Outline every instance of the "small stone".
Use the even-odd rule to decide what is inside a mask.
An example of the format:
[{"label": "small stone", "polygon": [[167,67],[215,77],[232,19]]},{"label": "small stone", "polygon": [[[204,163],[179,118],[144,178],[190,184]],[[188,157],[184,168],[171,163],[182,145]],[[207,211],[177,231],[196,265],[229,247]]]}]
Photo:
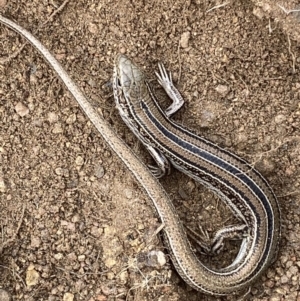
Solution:
[{"label": "small stone", "polygon": [[191,36],[190,32],[185,32],[181,35],[180,44],[182,48],[188,48],[189,44],[190,34]]},{"label": "small stone", "polygon": [[276,118],[274,119],[276,124],[279,124],[286,120],[286,116],[282,114],[280,114],[274,117]]},{"label": "small stone", "polygon": [[1,175],[0,173],[0,192],[3,192],[3,194],[6,190],[6,185],[4,181],[4,179]]},{"label": "small stone", "polygon": [[150,48],[154,49],[156,46],[156,45],[155,41],[150,41],[149,44]]},{"label": "small stone", "polygon": [[261,20],[263,19],[264,15],[264,13],[261,8],[257,7],[256,6],[253,10],[253,14]]},{"label": "small stone", "polygon": [[268,13],[272,12],[271,11],[271,6],[269,4],[262,1],[261,6],[261,7],[263,10],[264,11]]},{"label": "small stone", "polygon": [[64,220],[61,220],[61,224],[63,227],[67,227],[68,225],[68,221]]},{"label": "small stone", "polygon": [[115,279],[115,274],[112,272],[107,272],[106,276],[107,278],[107,279],[111,280]]},{"label": "small stone", "polygon": [[72,114],[67,118],[66,122],[67,124],[71,124],[75,123],[77,118],[76,119],[76,114]]},{"label": "small stone", "polygon": [[106,236],[114,235],[117,231],[115,230],[117,229],[111,226],[108,226],[104,228],[104,232]]},{"label": "small stone", "polygon": [[288,283],[289,282],[289,278],[285,275],[284,274],[281,278],[281,283],[284,284]]},{"label": "small stone", "polygon": [[281,256],[280,259],[281,264],[283,265],[287,264],[286,263],[289,259],[289,257],[285,256]]},{"label": "small stone", "polygon": [[271,299],[268,300],[273,301],[281,301],[282,300],[281,296],[275,295],[269,298]]},{"label": "small stone", "polygon": [[56,123],[53,128],[52,133],[55,134],[59,134],[63,132],[63,131],[62,127],[60,123]]},{"label": "small stone", "polygon": [[78,257],[78,261],[81,262],[83,262],[85,260],[86,256],[84,255],[79,255]]},{"label": "small stone", "polygon": [[56,176],[57,175],[63,175],[63,169],[59,167],[55,169]]},{"label": "small stone", "polygon": [[76,224],[74,223],[70,223],[72,222],[68,223],[67,229],[71,231],[71,232],[75,232],[76,230]]},{"label": "small stone", "polygon": [[270,280],[268,280],[265,282],[265,286],[269,288],[273,288],[275,284],[274,281]]},{"label": "small stone", "polygon": [[225,96],[229,91],[229,90],[228,86],[224,85],[219,85],[215,88],[216,92],[217,92],[223,96]]},{"label": "small stone", "polygon": [[299,273],[298,268],[298,267],[294,265],[289,268],[289,273],[290,271],[291,275],[298,275],[298,271]]},{"label": "small stone", "polygon": [[54,205],[50,207],[49,210],[51,213],[58,213],[59,211],[59,207],[56,205]]},{"label": "small stone", "polygon": [[[33,248],[37,248],[41,245],[41,241],[39,237],[35,236],[31,236],[31,245],[29,245]],[[0,300],[1,301],[1,298]]]},{"label": "small stone", "polygon": [[104,167],[102,165],[98,164],[96,164],[94,168],[94,171],[95,175],[98,179],[103,177],[105,173]]},{"label": "small stone", "polygon": [[211,110],[203,109],[201,113],[201,126],[204,127],[209,127],[210,123],[212,123],[213,119],[215,118],[215,114]]},{"label": "small stone", "polygon": [[75,214],[72,218],[72,222],[75,223],[80,221],[80,216],[77,214]]},{"label": "small stone", "polygon": [[55,57],[58,61],[61,61],[65,59],[66,55],[65,53],[57,53],[56,52]]},{"label": "small stone", "polygon": [[143,231],[145,228],[144,224],[140,223],[137,225],[137,229],[140,231]]},{"label": "small stone", "polygon": [[83,290],[86,285],[84,281],[81,279],[80,279],[76,281],[74,288],[75,291],[79,292]]},{"label": "small stone", "polygon": [[88,80],[88,82],[89,86],[93,87],[93,88],[97,86],[97,82],[92,78]]},{"label": "small stone", "polygon": [[16,106],[15,105],[15,110],[18,115],[22,117],[23,117],[29,113],[29,111],[28,107],[23,104],[24,103],[18,102]]},{"label": "small stone", "polygon": [[58,115],[54,112],[49,112],[47,118],[47,119],[50,124],[54,123],[58,121]]},{"label": "small stone", "polygon": [[74,294],[70,293],[65,293],[63,297],[63,301],[73,301],[74,299]]},{"label": "small stone", "polygon": [[111,268],[116,265],[117,262],[116,259],[115,259],[111,257],[107,258],[103,260],[105,265],[106,265],[107,268]]},{"label": "small stone", "polygon": [[89,23],[88,25],[88,29],[90,33],[95,34],[99,33],[98,32],[98,26],[94,23]]},{"label": "small stone", "polygon": [[82,166],[84,164],[84,160],[83,157],[79,156],[78,156],[75,161],[76,165],[78,166]]},{"label": "small stone", "polygon": [[127,188],[125,188],[124,191],[125,197],[128,199],[132,199],[133,195],[133,191],[131,189]]},{"label": "small stone", "polygon": [[166,263],[166,259],[165,254],[161,251],[151,250],[148,254],[144,254],[147,256],[143,256],[145,260],[144,264],[148,266],[153,267],[159,268],[165,265]]},{"label": "small stone", "polygon": [[123,46],[121,46],[119,50],[119,51],[121,54],[125,54],[126,52],[126,48]]},{"label": "small stone", "polygon": [[37,284],[39,280],[39,273],[35,270],[33,265],[30,265],[27,270],[26,275],[26,285],[29,286],[33,286]]},{"label": "small stone", "polygon": [[58,253],[54,255],[54,258],[57,260],[61,260],[63,258],[63,254],[62,253]]},{"label": "small stone", "polygon": [[120,29],[118,26],[112,24],[109,26],[109,30],[115,34],[117,36],[115,37],[122,38],[124,34]]},{"label": "small stone", "polygon": [[38,146],[33,146],[32,148],[33,154],[37,156],[38,155],[40,151],[40,147]]},{"label": "small stone", "polygon": [[99,228],[95,226],[94,225],[91,229],[91,234],[95,237],[99,238],[103,232],[102,228]]},{"label": "small stone", "polygon": [[67,257],[70,261],[75,262],[77,258],[76,254],[73,252],[71,254],[70,252],[67,256]]}]

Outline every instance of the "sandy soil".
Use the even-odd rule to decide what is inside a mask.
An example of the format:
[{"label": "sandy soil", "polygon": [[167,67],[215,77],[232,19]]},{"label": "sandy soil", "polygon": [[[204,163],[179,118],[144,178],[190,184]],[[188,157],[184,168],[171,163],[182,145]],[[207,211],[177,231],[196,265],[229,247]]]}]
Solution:
[{"label": "sandy soil", "polygon": [[[281,0],[283,1],[266,0],[262,1],[258,0],[252,0],[254,5],[253,10],[253,14],[260,19],[265,18],[270,21],[271,17],[273,22],[277,23],[279,27],[283,29],[283,31],[287,34],[288,38],[296,39],[299,43],[300,39],[300,29],[299,25],[300,19],[300,4],[298,0]],[[269,30],[272,31],[274,30],[269,22]]]},{"label": "sandy soil", "polygon": [[[1,13],[35,34],[55,55],[93,104],[117,132],[146,161],[150,161],[149,156],[124,125],[115,110],[111,87],[112,65],[117,52],[124,52],[146,70],[164,107],[169,102],[155,80],[154,72],[160,60],[173,72],[174,81],[186,100],[186,105],[173,119],[196,131],[203,136],[247,159],[267,178],[278,197],[282,210],[282,237],[279,256],[261,280],[252,289],[247,300],[300,300],[299,288],[300,250],[300,117],[299,44],[295,32],[284,22],[288,18],[297,25],[297,14],[286,15],[278,10],[267,11],[261,1],[234,1],[230,3],[214,1],[148,1],[91,1],[71,1],[61,10],[57,10],[64,1],[1,1],[0,5]],[[206,296],[188,287],[177,274],[168,258],[168,253],[159,235],[150,240],[160,223],[144,192],[139,188],[131,175],[105,143],[57,77],[37,51],[27,44],[21,52],[14,55],[25,41],[5,26],[0,26],[0,216],[0,300],[78,300],[94,301],[119,300],[236,300],[237,296],[219,297]],[[198,229],[202,226],[211,236],[214,231],[231,222],[233,218],[227,208],[199,184],[175,171],[172,175],[161,181],[173,200],[185,224]],[[147,258],[151,250],[164,252],[168,262],[160,268],[153,265]],[[201,259],[212,264],[225,264],[222,254],[217,260],[202,255]],[[235,242],[225,246],[223,255],[236,248]]]}]

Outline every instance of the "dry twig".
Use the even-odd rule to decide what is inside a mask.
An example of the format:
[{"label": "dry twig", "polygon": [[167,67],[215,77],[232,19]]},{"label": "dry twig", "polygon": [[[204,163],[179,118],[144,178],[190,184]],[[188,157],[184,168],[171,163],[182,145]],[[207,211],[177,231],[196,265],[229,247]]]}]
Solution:
[{"label": "dry twig", "polygon": [[211,11],[225,6],[231,3],[229,2],[224,3],[219,5],[217,5],[207,10],[206,13],[210,12]]},{"label": "dry twig", "polygon": [[287,15],[294,12],[300,12],[300,9],[296,9],[288,10],[284,7],[279,4],[277,4],[278,7],[283,10],[286,15]]},{"label": "dry twig", "polygon": [[287,36],[288,42],[288,50],[291,55],[292,59],[292,63],[293,73],[297,72],[295,70],[295,65],[296,59],[295,55],[291,50],[291,42],[288,34]]}]

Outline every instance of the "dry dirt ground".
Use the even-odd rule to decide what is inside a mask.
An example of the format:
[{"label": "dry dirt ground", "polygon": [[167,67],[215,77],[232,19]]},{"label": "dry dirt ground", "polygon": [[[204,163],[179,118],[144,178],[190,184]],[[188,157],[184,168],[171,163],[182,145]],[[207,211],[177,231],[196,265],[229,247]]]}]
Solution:
[{"label": "dry dirt ground", "polygon": [[[190,0],[135,1],[87,0],[70,1],[62,8],[63,1],[1,1],[0,5],[1,13],[35,34],[55,55],[92,103],[118,133],[146,161],[150,161],[149,156],[124,125],[114,107],[111,85],[113,59],[118,52],[125,53],[142,67],[149,76],[164,107],[168,101],[155,80],[154,72],[160,60],[173,72],[174,81],[186,100],[185,106],[173,119],[195,130],[205,137],[247,159],[267,178],[278,197],[282,210],[282,238],[278,258],[247,296],[249,300],[300,300],[300,143],[300,115],[299,44],[276,18],[292,18],[296,25],[298,15],[286,14],[278,9],[275,16],[257,1],[230,1],[225,2]],[[129,173],[90,123],[66,89],[38,52],[27,44],[21,52],[17,53],[24,41],[19,35],[0,25],[0,232],[0,301],[9,300],[5,293],[14,300],[79,300],[94,301],[117,300],[236,300],[237,296],[219,297],[206,296],[188,287],[177,274],[168,258],[168,253],[159,235],[151,240],[159,221],[146,196]],[[176,172],[161,181],[173,200],[184,223],[192,227],[205,229],[210,235],[232,219],[230,212],[209,192],[189,178]],[[150,250],[163,251],[168,262],[157,268],[147,257]],[[224,264],[222,255],[218,260],[202,255],[201,260],[213,264]],[[226,245],[223,254],[239,246],[236,242]]]}]

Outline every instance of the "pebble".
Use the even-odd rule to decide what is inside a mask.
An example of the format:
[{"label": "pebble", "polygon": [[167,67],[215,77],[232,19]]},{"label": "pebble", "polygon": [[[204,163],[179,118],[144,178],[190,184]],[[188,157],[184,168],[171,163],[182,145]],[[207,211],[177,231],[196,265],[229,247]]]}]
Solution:
[{"label": "pebble", "polygon": [[190,34],[190,32],[185,32],[181,35],[180,44],[182,48],[188,48],[189,44]]},{"label": "pebble", "polygon": [[76,165],[78,166],[82,166],[84,164],[84,160],[83,157],[79,156],[78,155],[75,161]]},{"label": "pebble", "polygon": [[94,23],[92,23],[92,22],[88,24],[88,28],[89,32],[93,34],[97,34],[99,29],[98,30],[98,26]]},{"label": "pebble", "polygon": [[99,228],[95,226],[94,225],[91,229],[91,234],[95,237],[99,238],[103,232],[103,229],[101,228]]},{"label": "pebble", "polygon": [[79,255],[78,257],[78,261],[81,262],[83,262],[85,260],[86,256],[84,255]]},{"label": "pebble", "polygon": [[33,286],[37,284],[39,280],[39,273],[35,270],[33,265],[30,265],[27,270],[26,275],[26,285],[29,286]]},{"label": "pebble", "polygon": [[96,164],[94,168],[94,172],[96,177],[99,179],[103,177],[105,173],[104,167],[102,165],[98,164]]},{"label": "pebble", "polygon": [[229,90],[228,86],[224,85],[218,85],[215,89],[215,91],[219,93],[220,95],[225,96],[226,96],[226,95],[229,91]]},{"label": "pebble", "polygon": [[54,255],[54,258],[57,260],[61,260],[63,258],[63,254],[62,253],[58,253]]},{"label": "pebble", "polygon": [[22,102],[18,102],[16,106],[15,105],[15,110],[18,115],[22,117],[26,116],[29,112],[29,111],[28,107],[23,104]]},{"label": "pebble", "polygon": [[31,242],[30,246],[33,248],[37,248],[40,247],[41,243],[41,239],[40,238],[36,236],[32,236],[31,238]]},{"label": "pebble", "polygon": [[104,258],[103,261],[107,268],[111,268],[116,265],[117,262],[116,259],[115,259],[112,257],[107,257],[109,258]]},{"label": "pebble", "polygon": [[77,114],[72,114],[67,118],[66,122],[67,124],[71,124],[75,123],[77,118],[76,115]]},{"label": "pebble", "polygon": [[161,251],[160,251],[153,250],[148,253],[140,253],[139,256],[139,262],[147,266],[151,267],[160,268],[165,265],[167,261],[166,258],[165,254]]},{"label": "pebble", "polygon": [[274,120],[276,124],[279,124],[285,121],[286,120],[286,116],[282,114],[278,114],[280,115],[275,116]]},{"label": "pebble", "polygon": [[73,301],[74,299],[74,294],[70,293],[65,293],[63,297],[63,301]]},{"label": "pebble", "polygon": [[67,256],[68,260],[73,261],[71,262],[75,262],[77,258],[76,254],[73,252],[71,254],[70,252]]},{"label": "pebble", "polygon": [[4,181],[4,179],[1,175],[0,173],[0,192],[4,193],[6,190],[6,185]]},{"label": "pebble", "polygon": [[257,17],[261,20],[263,19],[264,15],[264,13],[261,8],[257,7],[256,6],[253,10],[253,15],[255,15]]},{"label": "pebble", "polygon": [[154,49],[156,46],[156,42],[154,41],[150,41],[149,44],[150,48]]},{"label": "pebble", "polygon": [[125,54],[126,52],[126,48],[123,46],[121,46],[119,50],[121,54]]},{"label": "pebble", "polygon": [[289,282],[289,278],[285,275],[284,274],[281,278],[280,282],[283,284],[285,284]]},{"label": "pebble", "polygon": [[124,191],[125,197],[128,199],[132,199],[133,195],[133,191],[131,189],[127,188],[125,188]]},{"label": "pebble", "polygon": [[273,301],[281,301],[281,299],[282,301],[281,296],[277,295],[275,296],[270,297],[270,299],[268,300]]},{"label": "pebble", "polygon": [[62,125],[58,123],[55,123],[55,124],[52,131],[53,134],[59,134],[63,132]]},{"label": "pebble", "polygon": [[54,112],[49,112],[47,116],[47,119],[50,124],[54,123],[58,121],[58,115]]},{"label": "pebble", "polygon": [[106,279],[113,280],[115,278],[115,274],[112,272],[107,272],[106,277],[108,278]]}]

